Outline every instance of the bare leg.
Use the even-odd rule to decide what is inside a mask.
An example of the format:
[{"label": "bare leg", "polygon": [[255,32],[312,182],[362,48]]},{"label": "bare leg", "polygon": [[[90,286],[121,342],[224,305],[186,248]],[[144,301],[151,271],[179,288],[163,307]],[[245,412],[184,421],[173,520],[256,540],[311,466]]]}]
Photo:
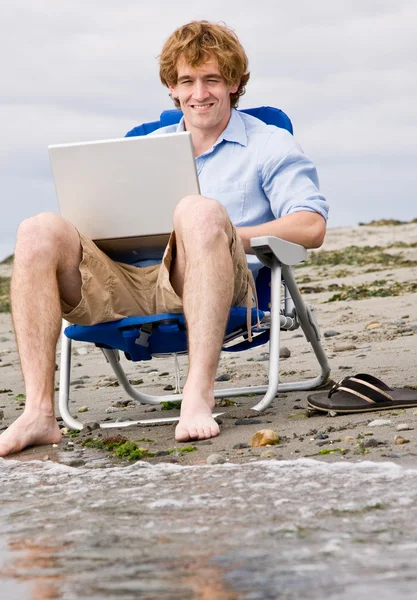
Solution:
[{"label": "bare leg", "polygon": [[220,433],[219,427],[212,415],[214,404],[214,382],[233,294],[234,280],[232,260],[230,250],[232,231],[226,210],[217,201],[198,197],[187,197],[179,204],[174,220],[177,242],[177,253],[171,277],[174,288],[183,299],[184,312],[187,324],[189,353],[189,370],[187,380],[184,386],[180,420],[175,435],[177,441],[185,441],[189,439],[204,439],[216,436]]},{"label": "bare leg", "polygon": [[14,264],[11,285],[11,299],[14,327],[26,389],[26,404],[24,412],[0,437],[0,457],[21,450],[26,446],[56,443],[61,440],[61,433],[54,415],[54,393],[55,349],[61,326],[60,294],[68,303],[75,306],[81,300],[81,278],[78,268],[81,258],[81,250],[78,233],[72,225],[54,213],[43,213],[22,222],[17,235]]}]

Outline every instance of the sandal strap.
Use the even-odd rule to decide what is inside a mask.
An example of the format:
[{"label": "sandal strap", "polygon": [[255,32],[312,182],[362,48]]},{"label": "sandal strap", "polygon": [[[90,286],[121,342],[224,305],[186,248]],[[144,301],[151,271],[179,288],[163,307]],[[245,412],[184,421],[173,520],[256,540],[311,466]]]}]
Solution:
[{"label": "sandal strap", "polygon": [[389,401],[393,403],[393,397],[386,391],[392,389],[378,379],[372,376],[364,374],[357,374],[359,375],[345,377],[333,386],[330,390],[328,396],[329,398],[338,391],[343,391],[354,395],[362,399],[371,404],[375,404]]}]

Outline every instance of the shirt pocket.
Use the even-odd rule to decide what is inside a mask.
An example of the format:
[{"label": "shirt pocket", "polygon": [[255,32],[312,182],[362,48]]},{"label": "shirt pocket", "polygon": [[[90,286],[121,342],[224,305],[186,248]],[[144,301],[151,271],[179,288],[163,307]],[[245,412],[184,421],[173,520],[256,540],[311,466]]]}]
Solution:
[{"label": "shirt pocket", "polygon": [[225,207],[228,213],[230,219],[234,225],[238,225],[242,222],[244,214],[244,208],[246,197],[246,183],[230,183],[228,184],[224,184],[204,193],[205,196],[215,199]]}]

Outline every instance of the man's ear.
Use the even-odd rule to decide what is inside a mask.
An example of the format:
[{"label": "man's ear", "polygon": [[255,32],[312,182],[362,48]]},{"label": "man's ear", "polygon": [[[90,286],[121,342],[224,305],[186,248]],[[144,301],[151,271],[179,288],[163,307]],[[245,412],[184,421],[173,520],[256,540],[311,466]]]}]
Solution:
[{"label": "man's ear", "polygon": [[171,97],[174,99],[178,99],[175,94],[175,87],[170,85],[168,86],[170,93]]},{"label": "man's ear", "polygon": [[232,94],[236,93],[240,85],[240,81],[235,84],[233,84],[230,90],[231,95]]}]

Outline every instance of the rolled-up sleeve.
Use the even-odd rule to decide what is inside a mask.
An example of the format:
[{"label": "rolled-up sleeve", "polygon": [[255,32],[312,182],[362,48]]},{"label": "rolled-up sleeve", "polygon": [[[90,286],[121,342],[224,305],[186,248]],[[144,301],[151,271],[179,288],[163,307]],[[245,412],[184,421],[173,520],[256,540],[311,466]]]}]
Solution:
[{"label": "rolled-up sleeve", "polygon": [[324,219],[328,218],[329,207],[325,198],[320,192],[317,170],[312,162],[303,152],[296,140],[286,131],[281,130],[271,133],[260,156],[259,169],[262,187],[270,203],[272,212],[276,219],[293,212],[308,211],[319,213]]}]

